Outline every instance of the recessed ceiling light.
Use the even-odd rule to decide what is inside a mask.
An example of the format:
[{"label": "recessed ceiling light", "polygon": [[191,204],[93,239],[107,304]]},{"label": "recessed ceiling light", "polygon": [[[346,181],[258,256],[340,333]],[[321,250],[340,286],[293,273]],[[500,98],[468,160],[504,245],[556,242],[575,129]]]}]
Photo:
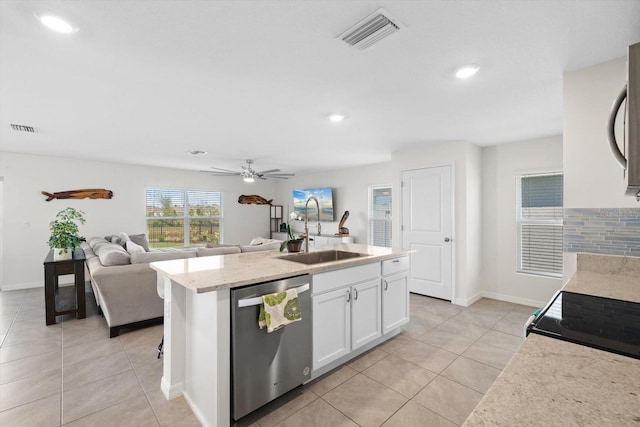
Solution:
[{"label": "recessed ceiling light", "polygon": [[455,74],[457,78],[464,79],[468,78],[474,75],[478,72],[480,67],[478,65],[472,64],[471,65],[467,65],[462,67],[457,70]]},{"label": "recessed ceiling light", "polygon": [[478,72],[480,67],[478,65],[474,64],[469,64],[471,65],[466,65],[458,69],[455,74],[457,78],[464,79],[468,78],[474,75]]},{"label": "recessed ceiling light", "polygon": [[195,150],[191,150],[187,152],[187,154],[195,156],[203,156],[207,154],[207,151]]},{"label": "recessed ceiling light", "polygon": [[329,120],[335,123],[340,122],[345,119],[345,115],[339,114],[333,114],[329,116]]},{"label": "recessed ceiling light", "polygon": [[61,33],[67,34],[72,33],[77,31],[78,29],[71,25],[70,23],[63,19],[54,15],[45,14],[37,17],[43,25],[52,30]]}]

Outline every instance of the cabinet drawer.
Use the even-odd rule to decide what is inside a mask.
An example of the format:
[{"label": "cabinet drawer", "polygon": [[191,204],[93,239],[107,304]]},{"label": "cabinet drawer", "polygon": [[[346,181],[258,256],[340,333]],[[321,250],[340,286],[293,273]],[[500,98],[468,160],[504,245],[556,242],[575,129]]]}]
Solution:
[{"label": "cabinet drawer", "polygon": [[386,260],[382,262],[382,276],[388,276],[400,272],[408,270],[410,265],[408,255],[403,257]]},{"label": "cabinet drawer", "polygon": [[331,290],[362,282],[380,277],[380,263],[375,263],[369,264],[316,274],[313,275],[313,294],[319,294]]}]

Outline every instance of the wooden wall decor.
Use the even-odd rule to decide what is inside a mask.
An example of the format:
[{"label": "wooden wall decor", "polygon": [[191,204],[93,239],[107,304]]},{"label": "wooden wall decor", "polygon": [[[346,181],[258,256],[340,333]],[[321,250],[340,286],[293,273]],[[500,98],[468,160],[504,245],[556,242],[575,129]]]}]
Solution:
[{"label": "wooden wall decor", "polygon": [[40,192],[47,197],[46,202],[50,201],[54,199],[82,199],[86,198],[97,199],[111,199],[113,196],[113,192],[109,190],[105,189],[80,189],[78,190],[73,190],[50,193],[44,191]]},{"label": "wooden wall decor", "polygon": [[274,199],[267,200],[263,197],[258,195],[241,195],[238,200],[239,205],[240,204],[248,204],[267,205],[271,205],[272,200]]},{"label": "wooden wall decor", "polygon": [[349,229],[345,227],[344,226],[345,223],[349,216],[350,215],[348,210],[346,211],[345,211],[338,225],[339,232],[335,234],[338,236],[349,236]]}]

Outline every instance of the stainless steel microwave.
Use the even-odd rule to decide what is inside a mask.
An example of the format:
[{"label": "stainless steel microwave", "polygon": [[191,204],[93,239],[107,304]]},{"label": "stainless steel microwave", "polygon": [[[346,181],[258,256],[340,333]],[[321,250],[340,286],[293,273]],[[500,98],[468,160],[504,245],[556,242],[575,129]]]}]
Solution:
[{"label": "stainless steel microwave", "polygon": [[[627,83],[614,102],[608,122],[608,142],[614,157],[627,172],[627,184],[626,195],[633,196],[640,202],[640,42],[629,46],[628,51]],[[618,144],[615,137],[615,123],[618,112],[626,98],[625,130],[626,140]],[[626,152],[626,156],[621,152],[621,148]]]}]

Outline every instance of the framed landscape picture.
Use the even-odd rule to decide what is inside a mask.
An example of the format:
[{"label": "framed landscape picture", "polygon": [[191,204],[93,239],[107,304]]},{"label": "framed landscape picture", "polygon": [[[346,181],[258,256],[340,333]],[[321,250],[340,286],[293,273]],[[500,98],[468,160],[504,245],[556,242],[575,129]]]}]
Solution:
[{"label": "framed landscape picture", "polygon": [[[319,188],[314,188],[299,190],[293,190],[294,207],[294,211],[299,218],[305,219],[305,204],[309,197],[313,196],[318,199],[320,210],[320,221],[335,221],[334,217],[333,192],[331,187],[323,187]],[[314,221],[318,217],[316,211],[316,206],[315,202],[311,201],[308,206],[308,210],[309,220]]]}]

